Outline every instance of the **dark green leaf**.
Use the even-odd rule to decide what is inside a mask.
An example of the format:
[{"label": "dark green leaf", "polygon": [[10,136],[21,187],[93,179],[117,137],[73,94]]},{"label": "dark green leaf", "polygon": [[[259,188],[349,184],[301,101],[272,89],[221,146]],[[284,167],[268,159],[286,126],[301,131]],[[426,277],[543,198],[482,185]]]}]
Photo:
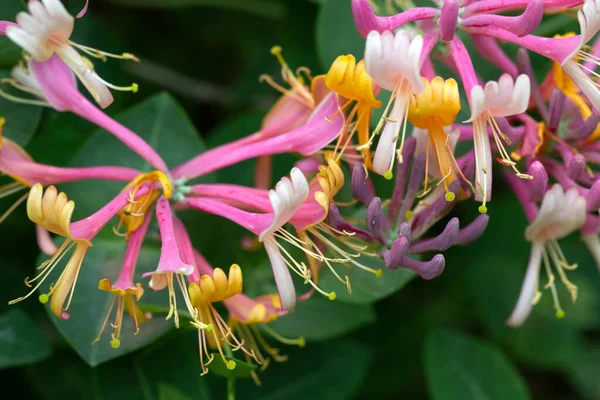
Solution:
[{"label": "dark green leaf", "polygon": [[42,360],[48,357],[51,353],[51,348],[49,343],[40,332],[34,322],[21,310],[17,308],[11,308],[8,312],[0,316],[0,352],[0,368],[12,367],[34,363]]},{"label": "dark green leaf", "polygon": [[466,335],[444,330],[431,332],[425,342],[425,366],[427,374],[430,394],[433,400],[507,400],[524,400],[530,398],[522,379],[500,350],[491,345],[474,339]]},{"label": "dark green leaf", "polygon": [[163,382],[159,382],[158,386],[159,400],[193,400],[177,388]]},{"label": "dark green leaf", "polygon": [[336,300],[332,301],[322,297],[317,293],[309,300],[298,303],[295,311],[273,322],[269,326],[284,337],[303,337],[310,342],[331,339],[351,332],[374,322],[376,317],[373,307],[369,305],[354,305],[341,302]]},{"label": "dark green leaf", "polygon": [[352,292],[348,293],[344,285],[336,279],[334,275],[325,270],[319,284],[322,288],[328,291],[334,290],[337,296],[336,301],[357,304],[369,304],[388,296],[402,288],[407,283],[416,275],[410,270],[406,269],[388,270],[385,266],[384,262],[379,258],[362,256],[360,261],[368,267],[382,270],[383,273],[381,277],[377,277],[372,273],[367,272],[357,267],[353,267],[348,273],[350,279]]},{"label": "dark green leaf", "polygon": [[[0,67],[11,67],[18,62],[22,55],[22,51],[20,47],[15,44],[6,36],[0,36]],[[24,10],[24,4],[19,0],[4,0],[0,11],[0,20],[13,21],[14,23],[17,13]],[[1,116],[2,106],[0,103],[0,114]]]},{"label": "dark green leaf", "polygon": [[588,348],[585,355],[578,364],[574,365],[569,372],[570,381],[574,384],[584,397],[585,399],[592,400],[600,400],[600,379],[597,378],[600,376],[600,347],[594,347],[592,348]]},{"label": "dark green leaf", "polygon": [[276,0],[108,0],[109,2],[132,7],[155,8],[173,8],[197,6],[207,6],[224,8],[244,12],[265,18],[276,19],[280,19],[284,17],[286,13],[286,6],[283,2]]},{"label": "dark green leaf", "polygon": [[360,36],[355,27],[351,7],[351,1],[343,0],[327,0],[321,2],[320,10],[318,15],[316,33],[316,42],[320,63],[324,71],[328,70],[332,63],[338,56],[348,54],[353,54],[358,61],[364,57],[365,39]]},{"label": "dark green leaf", "polygon": [[303,349],[296,349],[289,351],[289,360],[284,363],[273,363],[259,376],[262,382],[262,386],[258,387],[251,381],[238,381],[238,400],[258,399],[265,400],[312,400],[316,398],[331,400],[342,400],[354,398],[355,393],[367,372],[371,357],[370,349],[356,342],[345,340],[316,345],[309,345]]},{"label": "dark green leaf", "polygon": [[[41,118],[42,110],[41,106],[22,104],[11,101],[4,98],[0,97],[0,118],[2,117],[6,119],[3,131],[3,135],[20,145],[25,146],[31,138],[37,128]],[[0,89],[6,91],[15,96],[25,98],[31,97],[21,92],[5,87],[9,84],[3,84]],[[0,70],[0,79],[9,76],[9,70]]]}]

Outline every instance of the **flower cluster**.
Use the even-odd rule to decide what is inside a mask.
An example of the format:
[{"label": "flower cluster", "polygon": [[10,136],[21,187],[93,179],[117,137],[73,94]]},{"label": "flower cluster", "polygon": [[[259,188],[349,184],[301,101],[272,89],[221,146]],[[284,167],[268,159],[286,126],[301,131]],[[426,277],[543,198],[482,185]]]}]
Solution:
[{"label": "flower cluster", "polygon": [[[504,170],[504,177],[522,205],[530,224],[524,235],[531,244],[531,256],[519,300],[507,323],[516,327],[524,322],[541,295],[538,283],[542,263],[546,270],[558,317],[564,316],[555,284],[555,272],[575,301],[578,291],[565,272],[576,267],[567,263],[557,241],[578,230],[600,266],[600,183],[593,165],[599,163],[600,96],[594,68],[600,60],[587,44],[600,28],[600,3],[596,0],[455,0],[435,1],[437,7],[418,7],[390,16],[377,16],[368,0],[351,0],[357,30],[365,39],[365,57],[357,62],[356,55],[339,55],[325,75],[312,76],[304,67],[294,73],[276,45],[271,51],[281,65],[281,83],[269,75],[260,78],[282,94],[257,132],[205,152],[171,169],[151,144],[101,111],[112,103],[111,89],[137,91],[137,85],[118,87],[99,78],[87,56],[102,59],[109,57],[138,61],[130,54],[115,55],[70,41],[74,21],[59,0],[31,0],[28,12],[19,13],[14,22],[0,21],[0,32],[22,47],[26,57],[3,82],[25,92],[23,98],[0,91],[9,100],[46,106],[61,112],[71,112],[108,131],[149,164],[151,173],[110,165],[85,168],[65,168],[37,163],[19,145],[3,137],[0,150],[0,171],[15,181],[0,188],[2,198],[29,188],[0,219],[26,201],[28,216],[36,225],[39,248],[50,257],[38,269],[38,275],[25,281],[32,291],[11,303],[23,300],[40,290],[39,298],[58,318],[67,319],[81,268],[97,234],[115,218],[127,247],[120,274],[100,280],[98,288],[115,296],[96,341],[100,340],[116,306],[110,345],[118,349],[125,310],[138,330],[151,316],[139,302],[146,288],[168,293],[170,317],[179,328],[181,297],[187,317],[198,332],[202,372],[207,373],[211,362],[222,362],[231,370],[237,366],[229,351],[241,353],[248,362],[262,365],[286,359],[263,338],[264,334],[287,344],[305,345],[303,338],[284,339],[266,324],[293,312],[298,302],[319,294],[335,301],[336,292],[319,284],[322,273],[334,274],[343,290],[352,291],[352,280],[372,280],[404,267],[424,279],[439,277],[447,264],[442,253],[452,246],[469,244],[483,234],[489,218],[486,212],[492,198],[494,156]],[[254,235],[253,244],[263,248],[270,262],[277,291],[252,298],[243,294],[243,267],[233,261],[228,271],[213,267],[196,248],[177,212],[188,209],[216,215],[234,222]],[[72,221],[75,203],[53,185],[92,178],[124,182],[122,191],[95,213],[79,221]],[[580,33],[548,38],[531,35],[546,13],[579,7]],[[224,183],[194,183],[195,179],[245,160],[258,158],[254,188]],[[154,271],[143,271],[147,284],[135,282],[136,263],[150,227],[156,225],[161,235],[160,259]],[[468,35],[479,55],[505,72],[496,81],[482,81],[458,32]],[[302,156],[294,168],[271,189],[271,156],[288,153]],[[537,84],[528,57],[528,50],[549,58],[553,68],[544,82]],[[449,215],[457,203],[475,198],[480,215],[467,224]],[[513,43],[521,47],[515,63],[503,50],[498,41]],[[465,122],[458,122],[463,91],[470,107]],[[373,174],[394,181],[390,199],[380,197],[385,182]],[[440,63],[456,73],[458,80],[435,73]],[[69,260],[55,282],[46,283],[65,257]],[[78,91],[78,80],[88,89],[97,106]],[[354,196],[351,202],[339,200],[345,187]],[[56,248],[49,233],[64,237],[64,243]],[[376,258],[382,259],[387,271],[373,267]],[[472,143],[465,152],[457,153],[457,144]],[[431,228],[442,220],[445,226],[435,235]],[[520,16],[504,16],[504,11],[523,10]],[[389,93],[387,105],[377,98]],[[308,289],[299,295],[300,282]]]}]

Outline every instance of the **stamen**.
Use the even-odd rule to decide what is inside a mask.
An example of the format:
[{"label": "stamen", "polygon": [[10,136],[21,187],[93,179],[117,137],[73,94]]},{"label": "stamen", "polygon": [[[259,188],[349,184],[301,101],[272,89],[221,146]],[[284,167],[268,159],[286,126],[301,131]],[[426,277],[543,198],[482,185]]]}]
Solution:
[{"label": "stamen", "polygon": [[105,61],[109,58],[119,59],[126,60],[131,60],[136,62],[140,62],[139,58],[134,55],[130,53],[115,54],[103,51],[76,43],[70,40],[66,41],[70,45],[79,49],[85,53],[95,58]]},{"label": "stamen", "polygon": [[15,210],[18,206],[26,200],[29,194],[27,193],[22,196],[12,205],[9,208],[5,213],[0,216],[0,224]]},{"label": "stamen", "polygon": [[4,98],[15,103],[24,104],[52,108],[52,106],[48,103],[44,101],[27,99],[21,98],[11,95],[7,93],[2,90],[0,90],[0,97]]}]

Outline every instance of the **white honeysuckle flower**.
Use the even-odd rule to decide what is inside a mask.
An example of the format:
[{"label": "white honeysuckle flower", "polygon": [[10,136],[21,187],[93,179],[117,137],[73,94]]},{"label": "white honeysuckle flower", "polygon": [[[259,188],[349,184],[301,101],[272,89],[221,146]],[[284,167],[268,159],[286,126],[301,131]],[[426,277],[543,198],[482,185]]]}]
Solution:
[{"label": "white honeysuckle flower", "polygon": [[538,213],[535,219],[526,229],[525,236],[532,244],[530,259],[521,291],[516,305],[511,315],[507,321],[508,325],[515,327],[522,325],[541,296],[539,288],[539,275],[543,261],[550,275],[544,288],[550,288],[553,296],[557,317],[562,318],[564,314],[559,302],[554,275],[551,271],[551,266],[553,265],[562,281],[569,291],[574,302],[577,298],[577,287],[567,279],[565,270],[577,268],[568,264],[558,244],[557,240],[565,237],[582,227],[586,220],[586,202],[575,187],[569,189],[565,192],[561,185],[555,184],[545,195]]},{"label": "white honeysuckle flower", "polygon": [[309,194],[309,184],[301,170],[295,167],[290,172],[291,181],[289,177],[283,177],[276,185],[274,190],[269,190],[269,197],[275,216],[272,224],[259,235],[259,240],[262,241],[268,236],[273,234],[289,221],[295,215],[298,210],[307,199]]},{"label": "white honeysuckle flower", "polygon": [[[412,95],[423,91],[425,87],[420,74],[420,59],[424,41],[422,36],[416,35],[411,39],[409,32],[405,30],[398,30],[395,34],[389,31],[381,33],[374,31],[370,32],[367,38],[365,54],[365,66],[367,72],[374,82],[384,89],[392,92],[392,96],[374,133],[379,132],[385,122],[373,161],[373,170],[391,180],[396,152],[396,144],[399,138],[402,139],[397,153],[401,153],[404,141],[406,124],[404,123]],[[388,115],[389,106],[393,102],[393,106]]]},{"label": "white honeysuckle flower", "polygon": [[30,54],[33,60],[40,62],[48,61],[52,56],[57,55],[69,67],[88,90],[95,100],[104,109],[113,102],[113,97],[109,89],[137,92],[138,88],[137,84],[125,87],[115,86],[101,79],[94,70],[94,66],[89,59],[80,55],[76,48],[93,57],[105,60],[108,57],[137,60],[133,55],[125,53],[121,55],[112,54],[74,43],[70,39],[74,26],[74,19],[65,8],[60,0],[31,0],[28,4],[29,13],[23,11],[17,14],[16,19],[17,25],[9,25],[6,29],[6,36]]},{"label": "white honeysuckle flower", "polygon": [[[290,178],[284,176],[276,185],[274,190],[270,190],[269,197],[273,209],[274,217],[272,224],[259,235],[259,239],[264,245],[272,267],[274,277],[280,297],[282,308],[286,310],[293,310],[296,303],[296,291],[292,278],[288,263],[281,254],[281,248],[274,235],[295,215],[302,205],[308,199],[309,193],[309,184],[301,170],[295,167],[291,169]],[[298,268],[299,272],[304,275],[302,269]]]},{"label": "white honeysuckle flower", "polygon": [[577,15],[580,27],[580,36],[581,34],[579,45],[563,60],[563,65],[576,57],[582,48],[586,45],[588,41],[592,39],[600,29],[600,0],[586,0]]},{"label": "white honeysuckle flower", "polygon": [[528,176],[519,172],[504,146],[503,142],[510,144],[509,140],[501,131],[494,118],[515,115],[525,112],[529,104],[530,92],[530,80],[525,74],[517,77],[516,82],[509,74],[503,74],[498,81],[488,81],[484,87],[476,86],[471,90],[471,117],[467,122],[473,122],[473,137],[476,160],[476,177],[475,200],[484,202],[479,211],[486,212],[486,202],[491,200],[492,176],[492,156],[488,132],[489,125],[503,164],[511,167],[520,178],[529,178]]}]

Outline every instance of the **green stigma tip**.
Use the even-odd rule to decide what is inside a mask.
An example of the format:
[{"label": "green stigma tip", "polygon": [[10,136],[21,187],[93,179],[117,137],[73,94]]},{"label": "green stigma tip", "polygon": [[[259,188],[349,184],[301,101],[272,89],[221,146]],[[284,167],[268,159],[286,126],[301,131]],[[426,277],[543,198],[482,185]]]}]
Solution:
[{"label": "green stigma tip", "polygon": [[455,200],[456,196],[453,192],[448,192],[445,194],[445,198],[447,202],[451,202]]},{"label": "green stigma tip", "polygon": [[207,332],[211,332],[212,330],[212,324],[208,324],[205,329]]},{"label": "green stigma tip", "polygon": [[383,275],[383,271],[381,270],[377,270],[375,271],[375,275],[378,279],[379,278]]},{"label": "green stigma tip", "polygon": [[406,211],[405,215],[405,219],[408,220],[412,219],[413,215],[413,211],[411,210],[407,210],[409,211]]},{"label": "green stigma tip", "polygon": [[43,304],[46,304],[49,300],[49,296],[46,294],[41,294],[39,297],[39,302]]},{"label": "green stigma tip", "polygon": [[226,367],[230,370],[231,370],[235,369],[236,365],[236,362],[232,360],[228,360],[226,364]]},{"label": "green stigma tip", "polygon": [[300,348],[304,348],[306,344],[306,341],[304,337],[299,337],[298,340],[298,345]]},{"label": "green stigma tip", "polygon": [[556,316],[558,319],[562,319],[564,318],[566,314],[565,314],[564,310],[561,309],[556,312]]},{"label": "green stigma tip", "polygon": [[383,175],[385,179],[390,180],[393,178],[393,173],[390,171],[388,171]]},{"label": "green stigma tip", "polygon": [[486,206],[484,205],[480,205],[482,206],[478,207],[478,211],[482,214],[486,214],[487,212],[488,211]]},{"label": "green stigma tip", "polygon": [[336,293],[334,292],[330,292],[328,296],[329,300],[333,300],[332,301],[336,299]]},{"label": "green stigma tip", "polygon": [[133,83],[131,87],[133,93],[137,93],[139,88],[139,85],[137,83]]},{"label": "green stigma tip", "polygon": [[110,344],[112,348],[116,349],[120,347],[120,340],[118,339],[115,339],[111,340]]}]

